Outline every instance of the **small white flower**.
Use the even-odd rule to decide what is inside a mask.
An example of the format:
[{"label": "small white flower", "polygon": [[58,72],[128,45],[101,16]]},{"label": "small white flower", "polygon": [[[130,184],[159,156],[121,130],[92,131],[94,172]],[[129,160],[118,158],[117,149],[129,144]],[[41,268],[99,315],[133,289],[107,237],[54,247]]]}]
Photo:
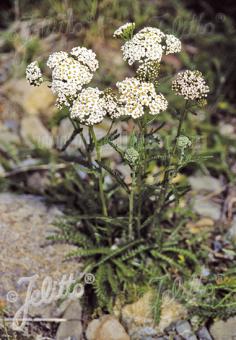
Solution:
[{"label": "small white flower", "polygon": [[177,53],[181,51],[181,41],[173,35],[166,35],[166,47],[165,54]]},{"label": "small white flower", "polygon": [[78,61],[87,66],[88,66],[91,71],[94,72],[98,69],[99,65],[98,61],[96,58],[96,54],[90,49],[88,49],[84,47],[79,47],[79,46],[73,48],[70,53],[71,55],[75,56]]},{"label": "small white flower", "polygon": [[113,37],[118,38],[123,38],[130,37],[130,36],[133,32],[135,28],[135,23],[127,23],[121,26],[114,32]]},{"label": "small white flower", "polygon": [[76,99],[74,100],[73,105],[70,111],[71,113],[71,118],[73,119],[77,118],[82,124],[88,125],[92,125],[100,123],[106,115],[106,102],[103,96],[103,92],[97,88],[93,88],[89,87],[90,88],[83,89]]},{"label": "small white flower", "polygon": [[129,115],[135,119],[140,117],[144,115],[147,110],[150,114],[155,115],[167,109],[168,103],[162,94],[156,94],[155,88],[153,84],[148,82],[143,82],[135,78],[126,78],[125,80],[116,84],[117,85],[120,96],[118,100],[118,105],[117,112],[116,116]]},{"label": "small white flower", "polygon": [[30,84],[30,85],[39,86],[43,81],[42,73],[40,67],[39,69],[38,62],[36,61],[34,61],[27,66],[26,71],[26,78]]},{"label": "small white flower", "polygon": [[50,55],[47,61],[47,66],[52,69],[59,65],[62,61],[68,58],[68,53],[63,51],[58,51],[60,52],[56,52]]},{"label": "small white flower", "polygon": [[177,93],[175,94],[183,96],[186,99],[194,100],[198,100],[207,97],[207,93],[209,92],[209,88],[206,84],[201,72],[197,71],[193,71],[188,70],[178,73],[175,79],[172,83],[172,89]]}]

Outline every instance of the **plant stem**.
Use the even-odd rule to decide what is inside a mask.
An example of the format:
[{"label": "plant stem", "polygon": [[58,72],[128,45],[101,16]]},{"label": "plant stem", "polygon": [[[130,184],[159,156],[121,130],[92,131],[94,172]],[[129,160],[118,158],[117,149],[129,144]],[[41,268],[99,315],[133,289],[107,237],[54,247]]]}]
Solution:
[{"label": "plant stem", "polygon": [[166,168],[167,168],[164,175],[163,185],[163,189],[160,196],[160,206],[159,212],[162,209],[165,202],[165,198],[169,185],[169,168],[171,161],[171,156],[174,156],[176,151],[178,140],[179,136],[181,135],[182,127],[187,115],[187,101],[186,101],[184,109],[181,113],[181,115],[179,121],[177,132],[174,143],[174,146],[169,158],[167,162]]},{"label": "plant stem", "polygon": [[170,177],[170,170],[169,168],[171,164],[171,157],[175,155],[179,136],[181,135],[182,127],[187,115],[187,101],[186,101],[184,109],[181,113],[181,115],[179,121],[177,132],[174,143],[173,149],[169,156],[168,157],[165,167],[164,177],[160,194],[159,199],[158,205],[152,219],[152,226],[155,221],[162,210],[164,206],[167,192],[169,187]]},{"label": "plant stem", "polygon": [[147,166],[145,148],[145,138],[147,134],[147,124],[144,118],[143,120],[142,120],[140,120],[139,127],[139,138],[144,141],[143,142],[143,146],[140,159],[140,163],[138,167],[137,181],[138,195],[138,221],[137,219],[138,226],[137,224],[138,232],[138,236],[140,237],[141,222],[142,212],[142,198],[143,178],[144,174],[145,175]]},{"label": "plant stem", "polygon": [[[102,169],[100,166],[99,179],[99,188],[100,196],[102,207],[103,215],[107,217],[108,215],[106,204],[105,196],[103,188],[103,174]],[[101,158],[100,147],[97,140],[96,135],[94,131],[93,127],[89,127],[90,132],[95,146],[97,158],[98,161],[101,162]]]},{"label": "plant stem", "polygon": [[138,221],[137,219],[138,236],[140,237],[141,220],[142,214],[141,215],[142,209],[142,178],[141,167],[139,167],[138,175],[137,179],[138,195]]},{"label": "plant stem", "polygon": [[75,129],[68,140],[66,142],[59,150],[61,152],[65,151],[69,145],[73,142],[74,138],[80,133],[80,130],[76,129]]},{"label": "plant stem", "polygon": [[129,198],[129,218],[128,235],[130,240],[132,240],[134,236],[133,233],[133,224],[134,206],[134,192],[136,183],[136,179],[135,172],[133,172],[132,175],[132,180],[130,193]]},{"label": "plant stem", "polygon": [[80,134],[84,147],[87,158],[90,165],[92,164],[91,153],[90,153],[88,144],[83,134],[83,131],[81,131]]}]

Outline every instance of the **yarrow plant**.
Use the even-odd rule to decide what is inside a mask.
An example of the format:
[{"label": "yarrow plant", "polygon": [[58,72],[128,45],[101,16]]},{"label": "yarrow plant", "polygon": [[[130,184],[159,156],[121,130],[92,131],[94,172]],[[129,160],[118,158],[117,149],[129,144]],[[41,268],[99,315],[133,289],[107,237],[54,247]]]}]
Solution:
[{"label": "yarrow plant", "polygon": [[[80,247],[70,255],[85,258],[85,271],[92,271],[97,275],[94,288],[99,303],[102,307],[110,305],[112,293],[116,296],[118,291],[126,292],[139,281],[144,283],[150,273],[168,271],[168,266],[174,265],[177,271],[182,268],[169,254],[178,253],[196,263],[195,255],[184,249],[171,246],[172,242],[163,243],[163,225],[167,208],[173,204],[177,206],[178,200],[186,191],[174,184],[173,179],[188,163],[201,161],[201,157],[194,152],[194,140],[189,136],[185,136],[184,129],[188,116],[206,99],[209,89],[200,71],[184,70],[173,77],[172,88],[175,94],[182,97],[183,108],[175,110],[171,106],[167,97],[159,91],[159,74],[162,61],[166,55],[181,52],[181,41],[173,35],[166,34],[157,28],[146,27],[135,33],[135,23],[128,23],[115,30],[114,37],[123,40],[122,50],[124,60],[136,70],[134,75],[116,83],[116,86],[102,90],[92,86],[91,82],[99,66],[96,54],[91,50],[84,47],[76,47],[68,52],[61,51],[51,54],[46,63],[51,72],[51,79],[49,86],[57,98],[57,106],[65,110],[74,127],[74,132],[63,149],[67,147],[76,135],[80,135],[84,148],[82,165],[90,180],[86,180],[87,189],[81,190],[81,198],[86,206],[87,214],[71,217],[70,226],[59,239],[71,240]],[[119,171],[111,167],[109,159],[102,157],[102,147],[107,144],[116,151],[119,161],[129,167],[130,181],[125,180]],[[26,77],[31,85],[38,86],[43,82],[42,74],[37,62],[33,62],[26,68]],[[116,142],[119,135],[114,126],[125,120],[133,129],[129,130],[128,141],[125,146]],[[105,135],[100,140],[96,134],[95,126],[105,120],[111,124]],[[172,123],[170,132],[165,131],[163,119],[166,115],[170,115],[179,121],[176,126]],[[85,138],[84,132],[85,128],[89,130],[89,140]],[[86,194],[91,196],[84,202]],[[79,219],[79,229],[75,227]],[[94,162],[94,150],[97,154]],[[151,169],[156,169],[155,174]]]}]

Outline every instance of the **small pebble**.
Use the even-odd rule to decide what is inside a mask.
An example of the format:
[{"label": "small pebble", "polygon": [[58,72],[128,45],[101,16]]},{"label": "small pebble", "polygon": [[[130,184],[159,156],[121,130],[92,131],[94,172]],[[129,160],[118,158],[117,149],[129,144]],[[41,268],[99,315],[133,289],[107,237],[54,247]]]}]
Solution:
[{"label": "small pebble", "polygon": [[181,336],[186,340],[197,340],[197,338],[193,333],[189,322],[187,321],[178,321],[176,325],[176,329],[177,333]]},{"label": "small pebble", "polygon": [[199,338],[199,340],[213,340],[211,336],[206,327],[202,327],[198,332],[197,334]]}]

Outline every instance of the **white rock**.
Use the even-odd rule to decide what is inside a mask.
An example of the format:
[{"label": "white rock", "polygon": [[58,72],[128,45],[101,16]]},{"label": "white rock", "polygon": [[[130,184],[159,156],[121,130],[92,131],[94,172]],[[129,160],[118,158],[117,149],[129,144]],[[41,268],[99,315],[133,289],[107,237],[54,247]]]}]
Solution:
[{"label": "white rock", "polygon": [[228,321],[219,320],[215,321],[211,327],[210,328],[210,332],[214,340],[230,340],[235,338],[236,334],[236,317],[232,317],[227,320]]},{"label": "white rock", "polygon": [[86,332],[86,338],[89,340],[96,340],[96,335],[101,322],[101,320],[97,319],[95,319],[91,321],[88,325]]},{"label": "white rock", "polygon": [[109,316],[104,316],[99,319],[93,320],[89,325],[86,332],[86,336],[88,340],[130,340],[129,336],[126,332],[124,328],[120,323],[114,316],[108,315]]}]

